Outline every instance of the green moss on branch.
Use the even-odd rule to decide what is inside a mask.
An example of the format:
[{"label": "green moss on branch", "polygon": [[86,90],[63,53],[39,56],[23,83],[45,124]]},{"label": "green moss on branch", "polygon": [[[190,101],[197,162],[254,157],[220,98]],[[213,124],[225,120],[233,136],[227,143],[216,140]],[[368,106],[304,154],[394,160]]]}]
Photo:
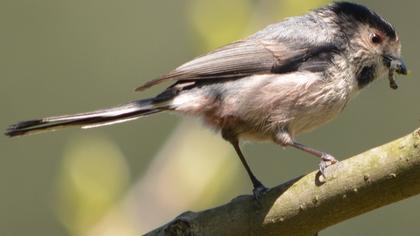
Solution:
[{"label": "green moss on branch", "polygon": [[420,129],[406,136],[382,146],[377,147],[348,159],[328,168],[326,174],[326,182],[316,172],[300,177],[273,188],[265,195],[259,204],[250,196],[241,196],[222,206],[200,212],[186,212],[179,216],[171,222],[145,235],[151,236],[156,235],[296,235],[313,235],[321,230],[355,216],[420,193]]}]

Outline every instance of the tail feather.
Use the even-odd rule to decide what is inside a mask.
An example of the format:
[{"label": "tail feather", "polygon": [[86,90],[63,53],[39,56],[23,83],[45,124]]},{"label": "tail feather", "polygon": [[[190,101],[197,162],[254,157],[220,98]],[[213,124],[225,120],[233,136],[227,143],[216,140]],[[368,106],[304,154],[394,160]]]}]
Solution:
[{"label": "tail feather", "polygon": [[138,118],[144,116],[159,112],[169,108],[163,103],[155,104],[152,99],[146,99],[132,102],[116,107],[78,114],[50,117],[19,122],[10,126],[4,134],[11,137],[31,134],[44,131],[52,131],[61,128],[71,126],[76,126],[84,128],[92,128],[130,121]]}]

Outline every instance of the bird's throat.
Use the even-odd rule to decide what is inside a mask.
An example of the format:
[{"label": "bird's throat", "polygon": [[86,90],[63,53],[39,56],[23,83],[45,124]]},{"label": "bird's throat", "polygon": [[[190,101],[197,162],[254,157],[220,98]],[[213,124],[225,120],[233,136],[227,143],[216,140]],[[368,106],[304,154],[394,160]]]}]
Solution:
[{"label": "bird's throat", "polygon": [[360,89],[366,86],[373,81],[376,75],[376,67],[373,65],[369,65],[371,66],[366,66],[361,69],[357,74],[356,77],[359,89]]}]

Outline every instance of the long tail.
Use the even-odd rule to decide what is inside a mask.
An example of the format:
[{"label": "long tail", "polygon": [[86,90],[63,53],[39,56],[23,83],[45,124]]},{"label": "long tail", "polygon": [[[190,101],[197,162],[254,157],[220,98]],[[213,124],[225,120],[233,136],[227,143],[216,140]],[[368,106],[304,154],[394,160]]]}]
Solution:
[{"label": "long tail", "polygon": [[20,122],[10,126],[4,134],[11,137],[31,134],[44,131],[51,131],[70,126],[75,126],[85,128],[91,128],[125,122],[132,120],[148,115],[163,111],[168,109],[168,106],[164,103],[155,103],[153,99],[147,99],[143,100],[135,101],[126,104],[111,108],[105,109],[84,113],[43,118],[44,119],[37,119]]}]

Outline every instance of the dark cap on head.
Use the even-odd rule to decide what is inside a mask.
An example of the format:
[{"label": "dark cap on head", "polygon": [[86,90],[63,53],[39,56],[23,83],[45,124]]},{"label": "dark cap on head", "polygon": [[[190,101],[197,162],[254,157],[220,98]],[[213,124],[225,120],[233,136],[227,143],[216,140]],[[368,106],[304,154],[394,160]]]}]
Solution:
[{"label": "dark cap on head", "polygon": [[338,16],[345,16],[350,17],[362,23],[366,24],[383,32],[390,38],[394,40],[397,38],[396,33],[392,25],[380,16],[366,7],[358,4],[347,2],[336,2],[326,7],[333,12]]}]

